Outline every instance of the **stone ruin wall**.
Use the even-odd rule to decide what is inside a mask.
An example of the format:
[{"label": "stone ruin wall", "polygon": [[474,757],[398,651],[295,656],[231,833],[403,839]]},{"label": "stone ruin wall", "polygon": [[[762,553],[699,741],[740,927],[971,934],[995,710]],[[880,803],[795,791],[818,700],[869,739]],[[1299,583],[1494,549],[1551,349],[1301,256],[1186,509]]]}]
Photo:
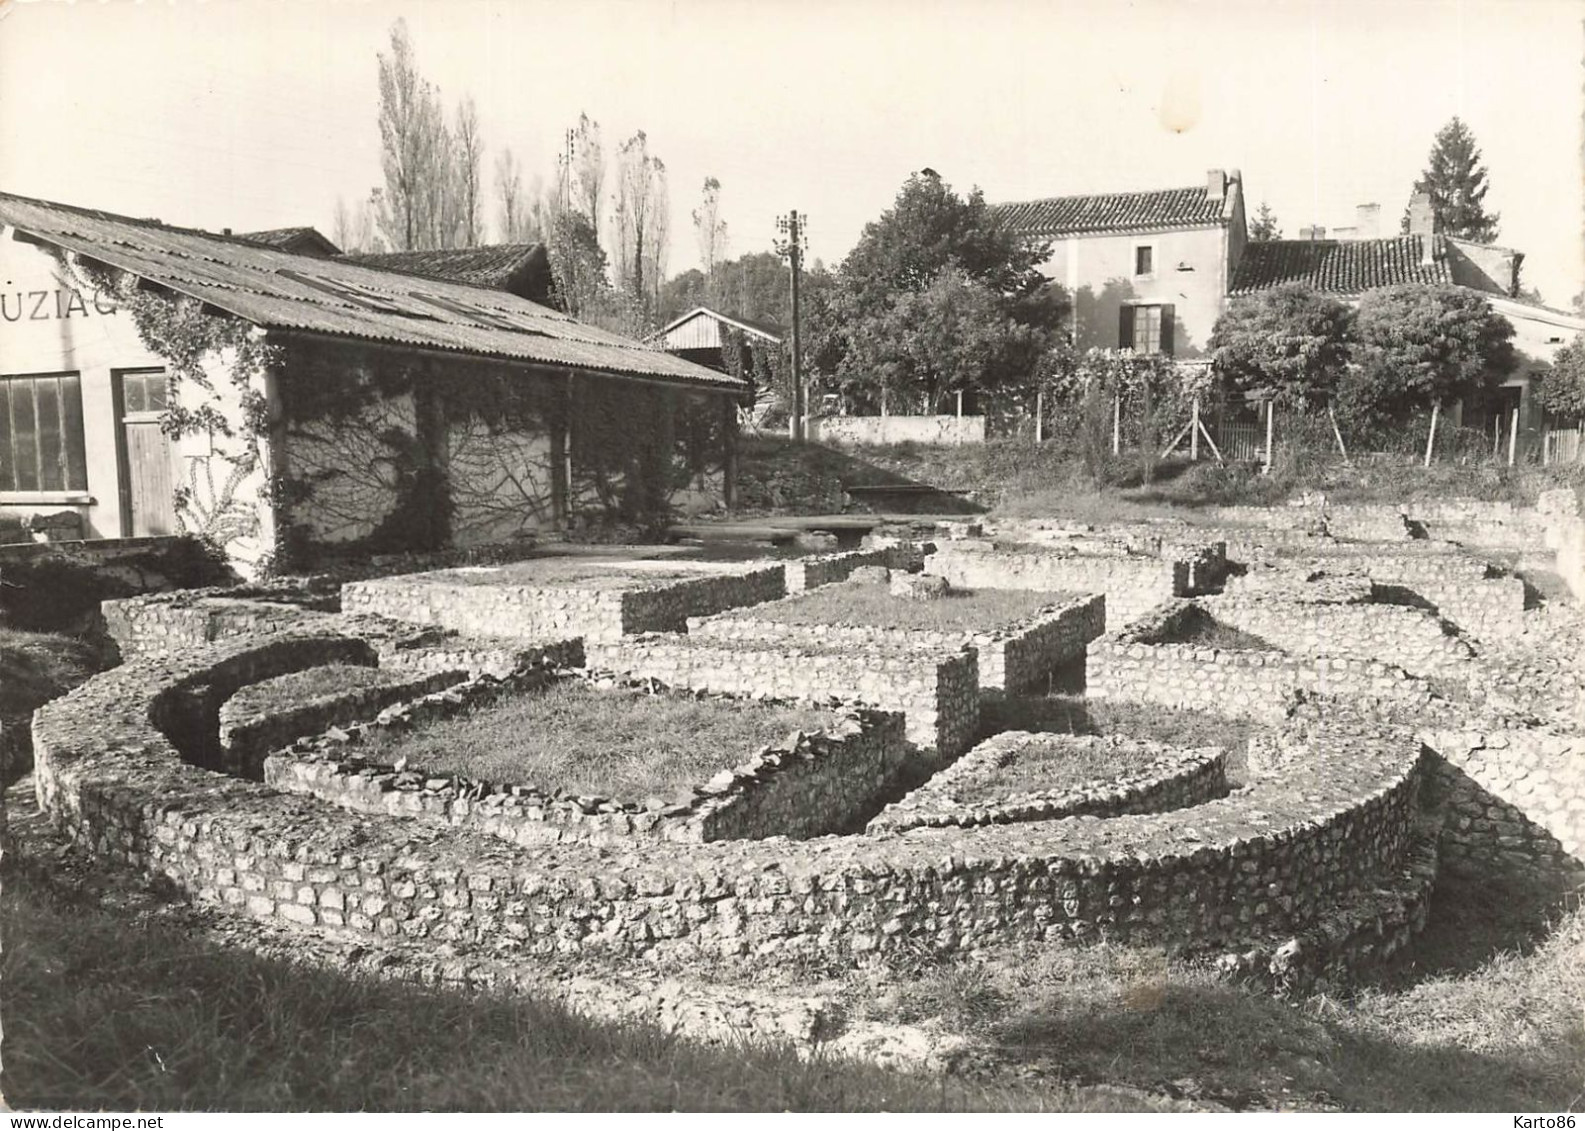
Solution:
[{"label": "stone ruin wall", "polygon": [[897,648],[862,650],[785,642],[730,642],[661,634],[647,634],[618,641],[586,644],[589,667],[608,670],[626,678],[654,679],[664,686],[739,695],[758,695],[781,699],[855,701],[906,715],[908,740],[940,760],[969,749],[978,738],[979,716],[978,660],[973,648],[935,651]]},{"label": "stone ruin wall", "polygon": [[462,681],[466,674],[460,670],[414,675],[388,671],[378,685],[338,689],[331,685],[308,697],[285,698],[272,690],[276,679],[250,685],[220,705],[218,713],[218,740],[222,772],[255,779],[262,777],[265,755],[304,736],[317,735],[378,714],[383,708],[435,692]]},{"label": "stone ruin wall", "polygon": [[949,584],[962,588],[1004,588],[1070,593],[1098,593],[1106,595],[1106,631],[1114,631],[1171,598],[1188,592],[1190,581],[1189,563],[1144,557],[1104,557],[1025,551],[1009,553],[958,548],[948,543],[926,558],[925,572],[946,578]]},{"label": "stone ruin wall", "polygon": [[[217,645],[180,660],[139,660],[105,674],[41,709],[35,721],[40,805],[99,857],[164,876],[197,898],[289,924],[520,954],[799,956],[854,960],[873,953],[945,953],[1006,942],[1097,938],[1169,945],[1239,947],[1243,964],[1292,973],[1294,949],[1277,943],[1295,933],[1308,941],[1310,971],[1329,971],[1367,945],[1390,952],[1412,933],[1423,886],[1407,882],[1417,866],[1411,823],[1420,773],[1418,748],[1370,723],[1350,724],[1339,711],[1311,759],[1288,777],[1197,807],[1191,837],[1176,814],[1127,816],[1108,821],[1052,821],[883,836],[815,839],[793,853],[781,842],[738,841],[669,845],[666,851],[569,844],[538,852],[453,829],[432,829],[415,841],[405,820],[358,815],[187,764],[149,719],[171,714],[168,700],[198,683],[224,690],[342,657],[346,646],[328,638],[282,635],[267,643]],[[1337,903],[1396,891],[1396,911],[1347,931],[1322,930]]]},{"label": "stone ruin wall", "polygon": [[1128,700],[1258,719],[1270,719],[1281,714],[1294,691],[1337,697],[1353,696],[1420,704],[1430,699],[1427,686],[1395,665],[1344,656],[1298,657],[1279,652],[1234,650],[1190,643],[1156,642],[1174,631],[1180,618],[1194,606],[1181,600],[1164,606],[1127,628],[1092,641],[1087,650],[1086,694],[1091,697]]},{"label": "stone ruin wall", "polygon": [[1437,617],[1423,610],[1396,605],[1300,601],[1254,595],[1197,598],[1196,604],[1217,620],[1266,640],[1293,656],[1338,656],[1373,659],[1405,669],[1414,675],[1457,674],[1467,671],[1475,651],[1468,641],[1444,629]]},{"label": "stone ruin wall", "polygon": [[1438,756],[1431,759],[1427,790],[1429,805],[1442,816],[1439,850],[1444,868],[1463,873],[1513,872],[1537,879],[1576,885],[1585,879],[1585,737],[1519,731],[1493,732],[1448,729],[1423,732],[1421,739]]},{"label": "stone ruin wall", "polygon": [[970,803],[957,801],[957,789],[1000,765],[1003,758],[1035,743],[1073,750],[1115,741],[1098,737],[1005,732],[988,739],[875,817],[866,827],[869,832],[900,832],[919,827],[961,827],[1084,816],[1103,817],[1163,812],[1197,805],[1227,795],[1226,751],[1220,749],[1178,750],[1155,743],[1129,742],[1132,747],[1147,751],[1153,759],[1136,770],[1067,790],[1026,793]]},{"label": "stone ruin wall", "polygon": [[858,550],[808,556],[789,560],[784,563],[786,593],[794,594],[847,579],[856,568],[875,566],[897,570],[920,569],[926,549],[915,542],[891,541],[887,544]]},{"label": "stone ruin wall", "polygon": [[[344,613],[375,615],[443,628],[474,636],[561,639],[578,635],[588,641],[611,641],[630,633],[682,631],[689,616],[704,616],[736,606],[754,604],[786,596],[784,568],[779,564],[686,578],[639,582],[620,588],[580,588],[574,583],[560,585],[467,584],[448,579],[444,573],[407,575],[346,584],[341,591]],[[613,581],[622,574],[612,570]]]},{"label": "stone ruin wall", "polygon": [[550,664],[522,669],[505,679],[479,678],[445,692],[420,698],[373,721],[350,726],[342,738],[305,738],[270,755],[264,762],[264,782],[285,792],[306,794],[357,813],[437,820],[527,847],[576,841],[608,845],[643,837],[679,843],[784,836],[801,839],[845,830],[858,817],[869,799],[888,785],[907,756],[901,714],[852,708],[834,712],[833,726],[819,732],[799,732],[758,751],[745,750],[743,762],[670,798],[623,802],[604,797],[548,793],[529,784],[499,784],[410,766],[400,770],[359,757],[362,740],[390,727],[402,729],[513,694],[532,694],[559,680],[576,678]]},{"label": "stone ruin wall", "polygon": [[[1102,596],[1083,596],[1049,607],[1018,626],[987,632],[949,632],[843,624],[821,625],[796,624],[724,613],[709,618],[689,618],[689,637],[732,643],[786,643],[867,650],[903,647],[951,651],[967,645],[977,650],[980,688],[1020,692],[1043,687],[1051,673],[1061,665],[1084,654],[1085,645],[1104,631],[1105,602]],[[762,607],[773,618],[776,603]]]}]

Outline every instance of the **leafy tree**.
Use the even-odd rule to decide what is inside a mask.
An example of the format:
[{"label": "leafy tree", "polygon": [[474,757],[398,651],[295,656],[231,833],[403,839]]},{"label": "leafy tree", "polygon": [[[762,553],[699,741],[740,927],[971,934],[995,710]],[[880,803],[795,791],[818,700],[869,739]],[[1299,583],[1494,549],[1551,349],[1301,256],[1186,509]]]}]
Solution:
[{"label": "leafy tree", "polygon": [[937,176],[928,172],[909,177],[889,210],[868,225],[836,275],[828,298],[811,303],[807,321],[811,369],[825,386],[838,388],[853,401],[877,403],[881,392],[920,399],[928,407],[953,391],[1027,385],[1036,378],[1037,363],[1055,334],[1053,290],[1036,266],[1049,255],[1049,245],[1035,245],[993,222],[979,189],[962,198]]},{"label": "leafy tree", "polygon": [[[1486,167],[1480,164],[1481,153],[1470,130],[1456,115],[1436,135],[1426,169],[1414,185],[1413,194],[1428,193],[1441,231],[1449,235],[1487,244],[1497,238],[1499,215],[1485,211],[1483,204],[1488,188]],[[1409,231],[1409,215],[1407,209],[1402,221],[1402,231]]]},{"label": "leafy tree", "polygon": [[1248,230],[1249,241],[1257,243],[1269,242],[1282,238],[1277,216],[1266,203],[1262,202]]},{"label": "leafy tree", "polygon": [[1339,410],[1358,422],[1374,417],[1401,420],[1417,409],[1435,408],[1460,398],[1477,399],[1515,367],[1517,360],[1512,344],[1514,326],[1494,310],[1480,293],[1459,287],[1407,284],[1370,290],[1362,296],[1356,317],[1354,359],[1359,371],[1340,387]]},{"label": "leafy tree", "polygon": [[1232,300],[1216,323],[1208,343],[1216,371],[1229,388],[1247,394],[1276,397],[1281,404],[1294,407],[1323,404],[1340,377],[1348,360],[1352,317],[1345,303],[1300,284],[1287,284]]},{"label": "leafy tree", "polygon": [[1585,333],[1582,333],[1557,353],[1550,369],[1542,375],[1534,390],[1535,399],[1545,412],[1552,416],[1565,420],[1585,421]]},{"label": "leafy tree", "polygon": [[941,270],[924,290],[902,292],[880,312],[855,324],[847,336],[847,354],[837,374],[849,391],[866,390],[921,397],[926,411],[931,411],[953,392],[996,387],[1010,374],[1030,375],[1049,341],[1049,333],[1014,321],[1002,296],[958,267]]}]

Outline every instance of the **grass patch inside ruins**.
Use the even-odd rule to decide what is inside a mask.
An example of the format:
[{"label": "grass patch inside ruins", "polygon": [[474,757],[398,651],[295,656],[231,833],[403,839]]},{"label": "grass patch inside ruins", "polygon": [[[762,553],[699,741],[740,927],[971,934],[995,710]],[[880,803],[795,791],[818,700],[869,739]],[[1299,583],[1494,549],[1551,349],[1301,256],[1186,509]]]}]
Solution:
[{"label": "grass patch inside ruins", "polygon": [[1071,594],[1003,589],[952,589],[945,596],[930,600],[915,600],[892,596],[885,585],[849,581],[823,586],[794,598],[740,610],[733,615],[794,625],[845,625],[952,633],[984,632],[1007,628],[1029,620],[1044,608],[1072,599]]},{"label": "grass patch inside ruins", "polygon": [[1162,752],[1142,749],[1135,745],[1085,744],[1057,744],[1035,741],[1003,752],[995,766],[956,781],[951,791],[954,800],[963,804],[995,803],[1017,795],[1063,792],[1108,781],[1139,769],[1162,756]]},{"label": "grass patch inside ruins", "polygon": [[569,679],[399,733],[385,732],[359,748],[360,756],[386,764],[403,760],[414,770],[522,785],[580,796],[598,796],[637,803],[651,796],[667,797],[741,763],[762,747],[780,740],[795,730],[815,731],[831,727],[837,716],[830,708],[648,692],[630,688],[599,688]]}]

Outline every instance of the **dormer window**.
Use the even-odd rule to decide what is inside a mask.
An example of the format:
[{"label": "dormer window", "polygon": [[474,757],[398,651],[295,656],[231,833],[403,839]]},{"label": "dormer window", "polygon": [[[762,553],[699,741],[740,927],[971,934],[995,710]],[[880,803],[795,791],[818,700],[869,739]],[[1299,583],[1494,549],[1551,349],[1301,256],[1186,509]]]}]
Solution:
[{"label": "dormer window", "polygon": [[1154,274],[1154,247],[1150,245],[1137,245],[1134,251],[1134,276],[1148,276]]}]

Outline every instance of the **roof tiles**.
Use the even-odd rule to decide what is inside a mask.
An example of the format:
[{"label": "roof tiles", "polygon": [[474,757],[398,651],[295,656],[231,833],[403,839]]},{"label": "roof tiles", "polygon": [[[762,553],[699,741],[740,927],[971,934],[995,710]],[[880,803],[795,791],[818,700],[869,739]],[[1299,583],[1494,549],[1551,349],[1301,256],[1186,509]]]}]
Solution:
[{"label": "roof tiles", "polygon": [[1013,229],[1029,236],[1056,236],[1156,230],[1219,225],[1223,220],[1223,200],[1210,198],[1207,186],[1151,191],[1058,197],[1039,200],[993,205],[991,214]]},{"label": "roof tiles", "polygon": [[1278,240],[1247,244],[1229,289],[1230,295],[1248,294],[1286,283],[1299,283],[1329,293],[1352,296],[1373,288],[1404,283],[1447,284],[1454,282],[1444,236],[1436,235],[1431,262],[1423,262],[1424,236],[1414,235],[1393,238],[1350,241]]},{"label": "roof tiles", "polygon": [[543,245],[533,243],[492,245],[483,247],[366,254],[349,254],[342,257],[344,261],[380,269],[492,288],[505,288],[517,273],[530,266],[530,260]]}]

